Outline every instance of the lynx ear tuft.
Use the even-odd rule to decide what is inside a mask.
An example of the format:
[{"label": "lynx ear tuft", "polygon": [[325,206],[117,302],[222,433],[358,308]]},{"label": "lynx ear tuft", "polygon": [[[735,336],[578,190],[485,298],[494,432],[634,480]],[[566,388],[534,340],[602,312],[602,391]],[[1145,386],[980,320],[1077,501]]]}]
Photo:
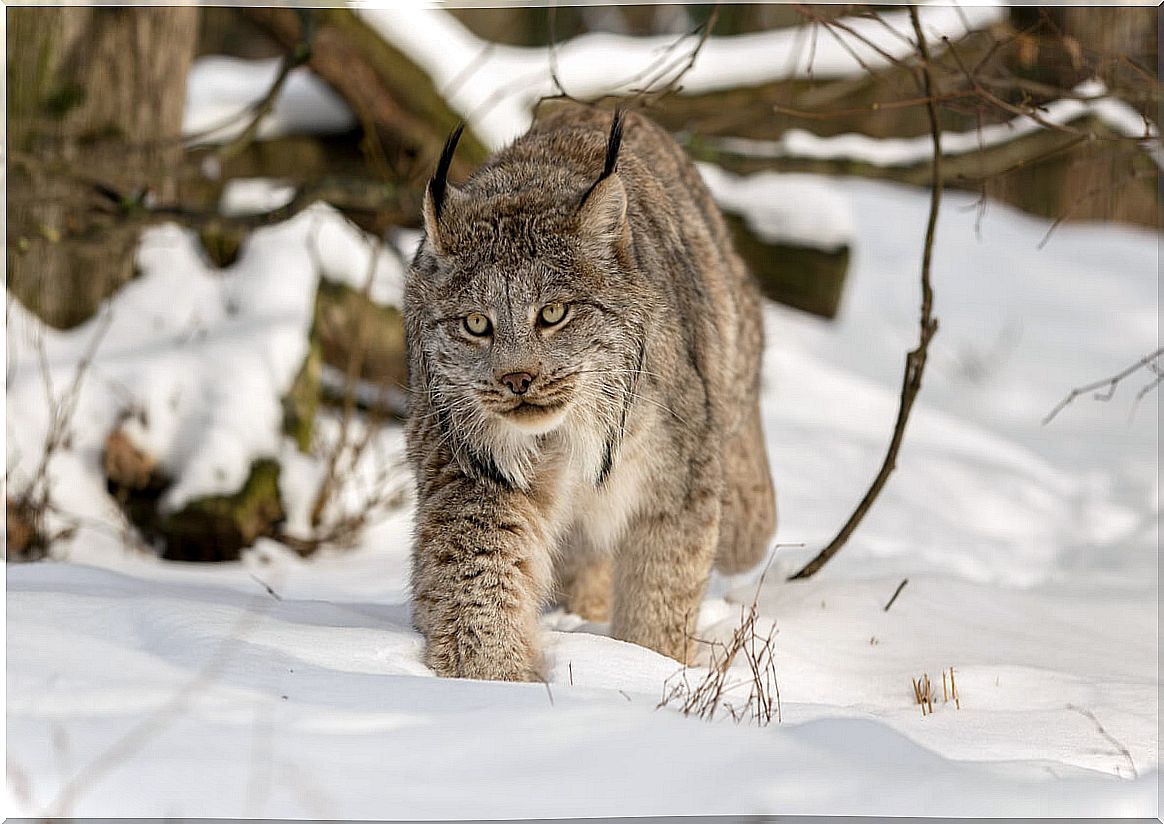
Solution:
[{"label": "lynx ear tuft", "polygon": [[442,254],[443,246],[440,229],[441,218],[451,201],[455,201],[460,194],[458,190],[448,184],[447,177],[456,148],[464,129],[462,122],[448,137],[441,153],[436,170],[425,191],[423,206],[423,215],[426,233],[437,254]]},{"label": "lynx ear tuft", "polygon": [[427,193],[432,203],[435,218],[439,220],[444,205],[447,183],[447,176],[456,148],[464,129],[464,123],[460,123],[447,139],[441,153],[435,173],[429,184]]},{"label": "lynx ear tuft", "polygon": [[616,108],[612,118],[611,130],[608,139],[604,169],[599,181],[608,177],[616,171],[618,156],[621,146],[625,111],[621,108]]},{"label": "lynx ear tuft", "polygon": [[624,113],[621,107],[614,112],[606,149],[604,168],[600,176],[582,195],[578,208],[580,227],[586,234],[621,243],[625,239],[627,198],[625,189],[617,172],[617,163],[622,140]]}]

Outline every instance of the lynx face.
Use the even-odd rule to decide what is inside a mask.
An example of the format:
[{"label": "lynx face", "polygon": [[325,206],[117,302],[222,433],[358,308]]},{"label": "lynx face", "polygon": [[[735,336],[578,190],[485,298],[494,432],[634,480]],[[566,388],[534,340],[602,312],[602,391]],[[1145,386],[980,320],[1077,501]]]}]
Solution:
[{"label": "lynx face", "polygon": [[449,188],[440,217],[426,208],[427,240],[413,265],[412,280],[427,328],[419,330],[430,372],[431,397],[474,451],[492,455],[511,478],[522,475],[520,449],[565,425],[586,431],[601,446],[618,424],[631,395],[640,336],[634,308],[626,306],[627,273],[619,257],[626,198],[620,186],[594,193],[600,198],[579,208],[580,192],[556,195],[526,190],[491,197]]},{"label": "lynx face", "polygon": [[603,328],[601,310],[595,307],[590,286],[568,258],[560,258],[553,266],[533,260],[462,263],[446,280],[447,295],[438,300],[432,362],[443,383],[460,404],[477,404],[483,418],[496,420],[527,434],[545,434],[560,425],[580,396],[590,396],[601,383],[601,373],[616,368],[608,350],[597,345],[614,330]]}]

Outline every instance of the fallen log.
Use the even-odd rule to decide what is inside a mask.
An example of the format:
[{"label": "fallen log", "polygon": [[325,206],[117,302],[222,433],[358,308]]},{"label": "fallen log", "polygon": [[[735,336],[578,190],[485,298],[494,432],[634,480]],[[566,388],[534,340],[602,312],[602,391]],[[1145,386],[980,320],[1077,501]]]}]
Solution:
[{"label": "fallen log", "polygon": [[163,512],[159,502],[172,481],[152,456],[137,448],[121,430],[116,430],[107,437],[102,459],[107,489],[145,540],[159,550],[161,557],[169,560],[215,562],[237,560],[243,548],[250,546],[260,537],[274,535],[285,516],[278,485],[280,467],[277,461],[265,458],[256,460],[243,486],[234,493],[208,496],[193,500],[175,512]]},{"label": "fallen log", "polygon": [[[1159,171],[1151,157],[1130,141],[1090,140],[1066,131],[1040,129],[1015,139],[942,158],[942,179],[945,186],[981,193],[1034,214],[1054,219],[1115,220],[1151,227],[1158,226],[1160,203],[1156,182]],[[685,136],[685,147],[692,156],[742,176],[767,171],[875,178],[923,186],[930,176],[929,159],[921,157],[911,161],[878,163],[849,156],[815,157],[799,156],[786,150],[778,141],[744,141],[731,138],[699,137]],[[1070,123],[1075,130],[1100,136],[1116,134],[1096,118],[1086,117]]]},{"label": "fallen log", "polygon": [[[240,10],[290,52],[305,43],[302,21],[307,14],[312,28],[307,65],[348,103],[362,126],[366,137],[375,141],[368,151],[388,166],[384,169],[396,179],[407,181],[427,177],[447,136],[462,119],[443,99],[428,76],[407,57],[389,44],[348,9],[338,8],[295,10],[288,8],[247,7]],[[462,175],[485,159],[488,152],[480,140],[467,129],[463,134],[454,163],[454,172]]]}]

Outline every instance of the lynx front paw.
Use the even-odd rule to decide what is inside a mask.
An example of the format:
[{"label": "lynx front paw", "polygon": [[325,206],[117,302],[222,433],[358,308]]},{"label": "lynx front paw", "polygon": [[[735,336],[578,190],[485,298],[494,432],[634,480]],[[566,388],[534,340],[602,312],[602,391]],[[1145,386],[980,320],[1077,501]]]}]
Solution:
[{"label": "lynx front paw", "polygon": [[541,659],[533,642],[514,638],[505,640],[495,637],[484,638],[477,633],[465,632],[432,639],[426,645],[425,662],[438,676],[490,680],[515,681],[542,681]]}]

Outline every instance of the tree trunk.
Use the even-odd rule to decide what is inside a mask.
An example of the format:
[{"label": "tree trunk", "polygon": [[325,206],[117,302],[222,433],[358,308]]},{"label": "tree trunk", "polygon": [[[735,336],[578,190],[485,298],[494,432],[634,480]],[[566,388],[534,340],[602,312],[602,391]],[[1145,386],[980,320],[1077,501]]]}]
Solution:
[{"label": "tree trunk", "polygon": [[162,199],[172,198],[183,149],[180,142],[187,74],[197,37],[198,9],[194,7],[158,8],[27,7],[9,9],[7,24],[9,145],[8,282],[14,295],[49,324],[61,328],[73,327],[91,316],[101,301],[132,277],[136,230],[119,224],[118,218],[131,203],[117,204],[99,194],[99,186],[120,193],[152,193]]}]

